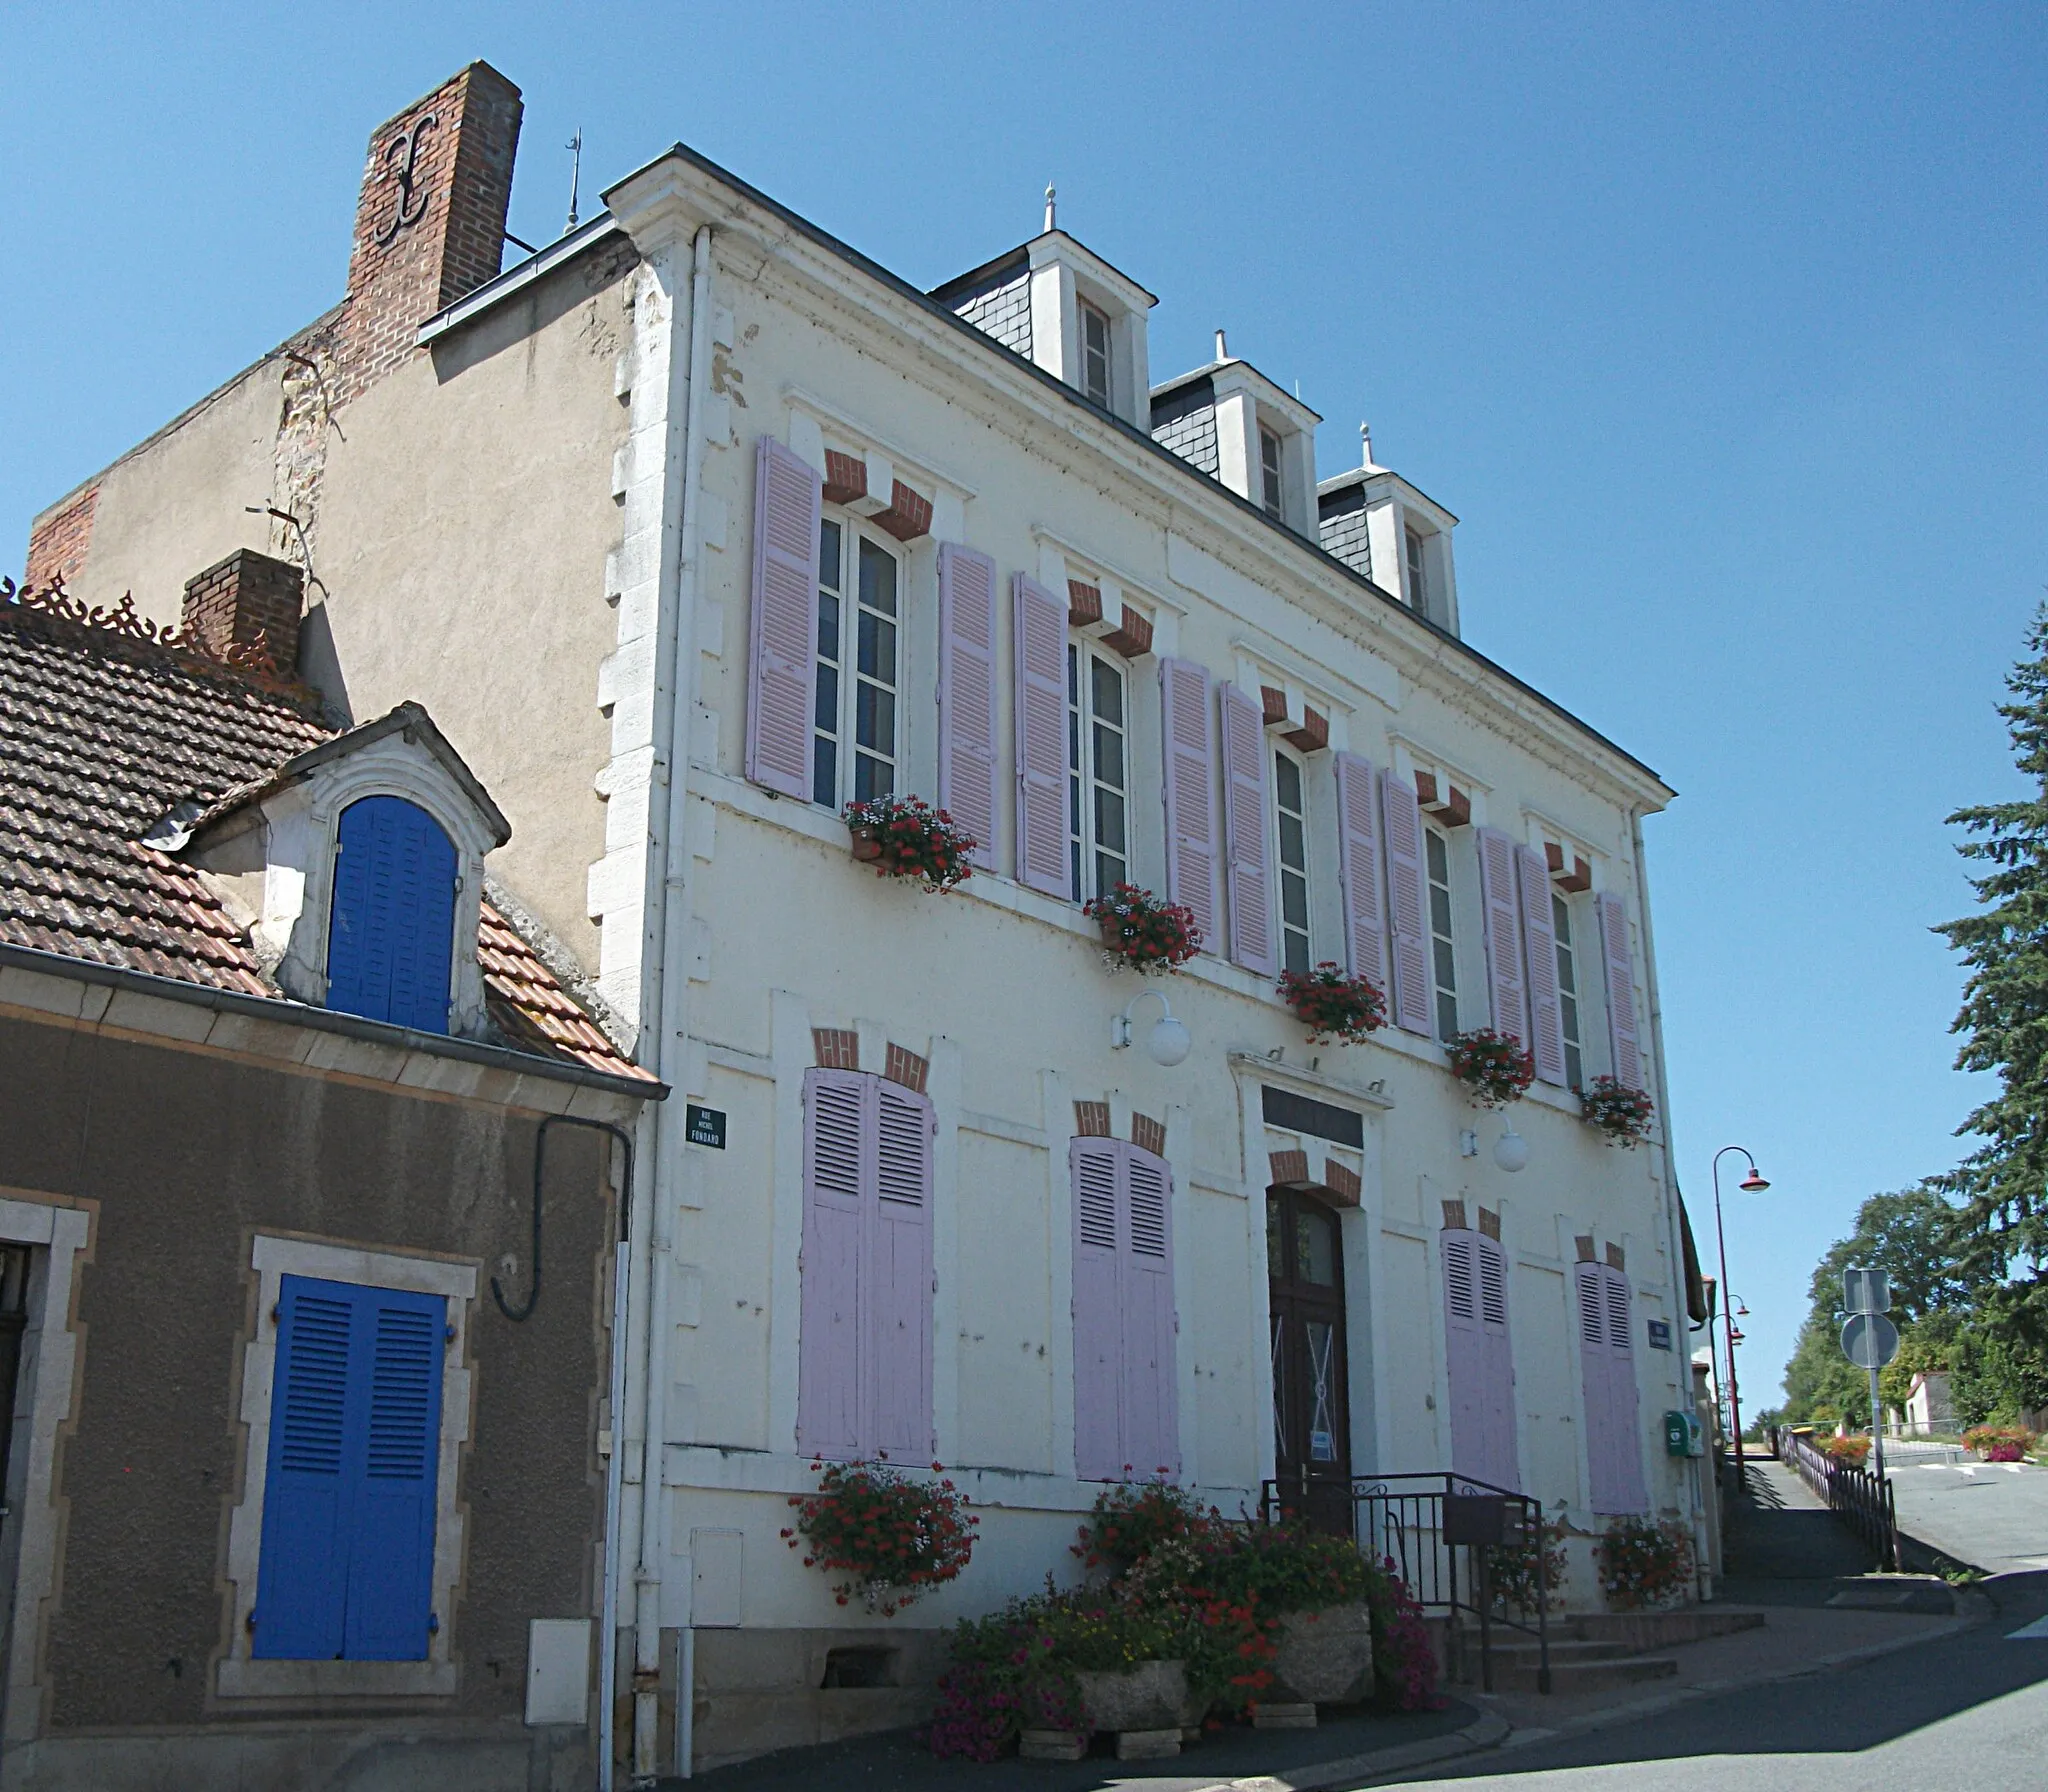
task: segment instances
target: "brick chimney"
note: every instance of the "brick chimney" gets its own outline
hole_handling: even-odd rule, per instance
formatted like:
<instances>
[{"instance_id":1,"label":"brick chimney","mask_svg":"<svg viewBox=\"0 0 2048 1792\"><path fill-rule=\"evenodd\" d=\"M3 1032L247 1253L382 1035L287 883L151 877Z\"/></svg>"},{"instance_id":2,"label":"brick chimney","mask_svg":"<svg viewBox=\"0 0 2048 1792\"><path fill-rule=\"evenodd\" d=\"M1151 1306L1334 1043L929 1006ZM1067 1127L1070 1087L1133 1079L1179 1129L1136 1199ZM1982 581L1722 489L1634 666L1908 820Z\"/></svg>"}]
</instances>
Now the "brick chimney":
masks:
<instances>
[{"instance_id":1,"label":"brick chimney","mask_svg":"<svg viewBox=\"0 0 2048 1792\"><path fill-rule=\"evenodd\" d=\"M414 353L417 325L499 273L522 108L519 90L496 70L479 60L372 132L358 204L342 335L345 385L357 392Z\"/></svg>"},{"instance_id":2,"label":"brick chimney","mask_svg":"<svg viewBox=\"0 0 2048 1792\"><path fill-rule=\"evenodd\" d=\"M300 627L303 573L299 567L247 548L237 550L185 583L181 623L182 631L216 657L224 657L229 646L262 644L276 669L288 677L295 672Z\"/></svg>"}]
</instances>

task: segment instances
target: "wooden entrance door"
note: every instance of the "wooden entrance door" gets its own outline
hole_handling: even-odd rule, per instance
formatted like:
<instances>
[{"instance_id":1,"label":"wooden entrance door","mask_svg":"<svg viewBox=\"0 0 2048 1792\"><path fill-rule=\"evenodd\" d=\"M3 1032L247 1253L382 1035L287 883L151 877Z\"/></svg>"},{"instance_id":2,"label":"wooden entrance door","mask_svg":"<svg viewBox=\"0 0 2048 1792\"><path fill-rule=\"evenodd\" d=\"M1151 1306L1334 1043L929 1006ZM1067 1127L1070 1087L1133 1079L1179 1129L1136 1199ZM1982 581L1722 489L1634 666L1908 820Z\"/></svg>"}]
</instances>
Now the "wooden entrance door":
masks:
<instances>
[{"instance_id":1,"label":"wooden entrance door","mask_svg":"<svg viewBox=\"0 0 2048 1792\"><path fill-rule=\"evenodd\" d=\"M1341 1239L1337 1213L1312 1196L1276 1187L1267 1196L1267 1232L1277 1480L1282 1504L1322 1526L1348 1533L1351 1528L1349 1485L1351 1475Z\"/></svg>"}]
</instances>

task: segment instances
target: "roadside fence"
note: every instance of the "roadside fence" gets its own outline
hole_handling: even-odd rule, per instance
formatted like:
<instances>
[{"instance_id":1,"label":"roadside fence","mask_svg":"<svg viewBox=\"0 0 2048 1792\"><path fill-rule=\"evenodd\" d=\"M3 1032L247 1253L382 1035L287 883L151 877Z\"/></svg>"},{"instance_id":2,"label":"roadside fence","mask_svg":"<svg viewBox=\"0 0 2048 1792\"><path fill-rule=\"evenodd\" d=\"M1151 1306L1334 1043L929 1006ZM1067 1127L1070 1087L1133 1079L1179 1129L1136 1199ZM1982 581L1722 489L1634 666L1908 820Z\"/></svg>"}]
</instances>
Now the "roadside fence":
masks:
<instances>
[{"instance_id":1,"label":"roadside fence","mask_svg":"<svg viewBox=\"0 0 2048 1792\"><path fill-rule=\"evenodd\" d=\"M1877 1554L1880 1569L1898 1570L1899 1544L1893 1493L1889 1480L1868 1470L1834 1460L1804 1433L1781 1431L1778 1436L1778 1454L1851 1531Z\"/></svg>"}]
</instances>

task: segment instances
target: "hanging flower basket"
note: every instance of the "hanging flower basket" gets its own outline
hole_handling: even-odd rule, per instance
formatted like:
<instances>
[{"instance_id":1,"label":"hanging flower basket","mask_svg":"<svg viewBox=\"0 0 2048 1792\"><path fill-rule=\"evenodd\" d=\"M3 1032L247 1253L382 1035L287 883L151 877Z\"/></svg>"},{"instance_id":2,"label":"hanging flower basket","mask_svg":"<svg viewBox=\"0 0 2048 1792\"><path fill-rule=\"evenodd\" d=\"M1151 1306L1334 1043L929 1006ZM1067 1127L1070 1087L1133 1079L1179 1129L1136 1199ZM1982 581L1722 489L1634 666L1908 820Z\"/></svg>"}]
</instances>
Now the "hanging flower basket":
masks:
<instances>
[{"instance_id":1,"label":"hanging flower basket","mask_svg":"<svg viewBox=\"0 0 2048 1792\"><path fill-rule=\"evenodd\" d=\"M1098 922L1105 951L1140 973L1175 970L1193 958L1201 947L1201 932L1189 907L1165 901L1130 883L1118 883L1109 895L1091 899L1084 907L1084 913Z\"/></svg>"},{"instance_id":2,"label":"hanging flower basket","mask_svg":"<svg viewBox=\"0 0 2048 1792\"><path fill-rule=\"evenodd\" d=\"M791 1549L805 1548L804 1564L842 1577L833 1589L837 1605L846 1606L858 1597L866 1610L888 1618L933 1587L955 1579L970 1562L978 1519L966 1512L968 1502L949 1479L915 1480L887 1463L824 1464L812 1462L821 1479L814 1493L789 1498L798 1515L795 1526L780 1533Z\"/></svg>"},{"instance_id":3,"label":"hanging flower basket","mask_svg":"<svg viewBox=\"0 0 2048 1792\"><path fill-rule=\"evenodd\" d=\"M1283 972L1278 987L1283 1000L1309 1030L1311 1045L1330 1042L1359 1043L1385 1024L1386 1013L1383 993L1364 977L1348 977L1334 961L1324 961L1308 972Z\"/></svg>"},{"instance_id":4,"label":"hanging flower basket","mask_svg":"<svg viewBox=\"0 0 2048 1792\"><path fill-rule=\"evenodd\" d=\"M935 809L919 798L887 795L849 804L844 814L852 837L852 855L857 862L873 864L879 876L923 879L931 893L944 893L971 876L969 856L980 843L961 829L944 809Z\"/></svg>"},{"instance_id":5,"label":"hanging flower basket","mask_svg":"<svg viewBox=\"0 0 2048 1792\"><path fill-rule=\"evenodd\" d=\"M1484 1108L1500 1109L1521 1098L1534 1077L1534 1058L1511 1036L1484 1028L1455 1033L1447 1043L1453 1072L1466 1085L1473 1103Z\"/></svg>"},{"instance_id":6,"label":"hanging flower basket","mask_svg":"<svg viewBox=\"0 0 2048 1792\"><path fill-rule=\"evenodd\" d=\"M1589 1088L1580 1092L1582 1115L1586 1122L1605 1135L1607 1143L1631 1149L1647 1137L1655 1110L1651 1098L1643 1091L1631 1088L1612 1077L1603 1075L1595 1078Z\"/></svg>"}]
</instances>

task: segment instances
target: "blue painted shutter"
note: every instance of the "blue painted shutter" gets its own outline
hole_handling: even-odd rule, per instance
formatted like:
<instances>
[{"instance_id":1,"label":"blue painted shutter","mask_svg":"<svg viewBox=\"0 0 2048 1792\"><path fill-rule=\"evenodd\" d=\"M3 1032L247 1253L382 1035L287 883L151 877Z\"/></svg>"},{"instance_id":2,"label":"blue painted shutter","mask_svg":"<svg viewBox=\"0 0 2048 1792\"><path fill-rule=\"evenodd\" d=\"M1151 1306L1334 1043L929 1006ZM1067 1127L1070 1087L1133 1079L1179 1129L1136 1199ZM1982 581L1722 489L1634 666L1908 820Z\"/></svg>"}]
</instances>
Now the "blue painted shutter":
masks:
<instances>
[{"instance_id":1,"label":"blue painted shutter","mask_svg":"<svg viewBox=\"0 0 2048 1792\"><path fill-rule=\"evenodd\" d=\"M253 1654L268 1659L419 1660L428 1653L446 1304L441 1297L285 1276L282 1285Z\"/></svg>"},{"instance_id":2,"label":"blue painted shutter","mask_svg":"<svg viewBox=\"0 0 2048 1792\"><path fill-rule=\"evenodd\" d=\"M348 806L340 820L330 932L328 1007L433 1033L448 1032L457 852L447 836L424 810L400 798L375 795Z\"/></svg>"}]
</instances>

